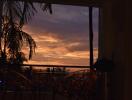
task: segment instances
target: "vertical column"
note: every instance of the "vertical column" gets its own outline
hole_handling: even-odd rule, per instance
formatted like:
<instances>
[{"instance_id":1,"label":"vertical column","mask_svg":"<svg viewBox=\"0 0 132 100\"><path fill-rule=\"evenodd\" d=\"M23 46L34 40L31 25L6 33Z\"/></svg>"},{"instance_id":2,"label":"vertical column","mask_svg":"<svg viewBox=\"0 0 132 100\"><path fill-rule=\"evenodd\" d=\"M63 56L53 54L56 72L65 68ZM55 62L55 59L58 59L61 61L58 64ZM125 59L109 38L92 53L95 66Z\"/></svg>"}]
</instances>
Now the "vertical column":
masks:
<instances>
[{"instance_id":1,"label":"vertical column","mask_svg":"<svg viewBox=\"0 0 132 100\"><path fill-rule=\"evenodd\" d=\"M105 59L110 60L112 59L113 48L113 44L114 40L112 32L113 31L112 18L112 3L108 0L105 3L104 1L104 5L99 8L99 59L103 59L101 58ZM100 88L99 88L101 92L98 94L100 95L99 98L100 96L99 100L108 100L108 94L107 79L107 73L103 73L99 76L101 77L100 82L101 80ZM105 67L107 67L106 65Z\"/></svg>"},{"instance_id":2,"label":"vertical column","mask_svg":"<svg viewBox=\"0 0 132 100\"><path fill-rule=\"evenodd\" d=\"M132 10L132 4L131 6L132 2L131 0L126 0L126 18L125 16L126 20L126 26L125 24L126 28L125 34L126 36L127 37L125 41L126 41L126 49L125 47L126 51L127 55L126 54L127 57L126 62L126 66L124 66L125 68L126 73L125 78L125 91L124 89L125 93L124 96L125 94L125 100L132 100L132 92L131 94L132 88L132 77L131 79L132 73L132 66L131 68L132 64L132 59L131 61L132 57L132 12L131 14Z\"/></svg>"},{"instance_id":3,"label":"vertical column","mask_svg":"<svg viewBox=\"0 0 132 100\"><path fill-rule=\"evenodd\" d=\"M89 40L90 54L90 67L92 70L93 60L93 17L92 19L93 16L92 15L93 7L89 7Z\"/></svg>"},{"instance_id":4,"label":"vertical column","mask_svg":"<svg viewBox=\"0 0 132 100\"><path fill-rule=\"evenodd\" d=\"M103 33L99 33L100 45L100 51L98 52L102 53L100 55L101 58L109 59L113 61L115 66L112 72L107 73L107 80L109 80L109 84L107 84L108 92L108 100L127 100L129 99L125 99L125 95L126 74L127 73L126 68L128 68L128 65L131 66L130 61L130 54L128 54L130 43L128 43L128 39L130 42L130 37L131 37L130 33L126 32L127 25L128 26L129 26L126 22L126 4L125 6L126 1L118 0L106 0L108 1L104 3L101 13L102 11L101 18L102 16L101 32ZM129 55L129 59L128 57Z\"/></svg>"}]
</instances>

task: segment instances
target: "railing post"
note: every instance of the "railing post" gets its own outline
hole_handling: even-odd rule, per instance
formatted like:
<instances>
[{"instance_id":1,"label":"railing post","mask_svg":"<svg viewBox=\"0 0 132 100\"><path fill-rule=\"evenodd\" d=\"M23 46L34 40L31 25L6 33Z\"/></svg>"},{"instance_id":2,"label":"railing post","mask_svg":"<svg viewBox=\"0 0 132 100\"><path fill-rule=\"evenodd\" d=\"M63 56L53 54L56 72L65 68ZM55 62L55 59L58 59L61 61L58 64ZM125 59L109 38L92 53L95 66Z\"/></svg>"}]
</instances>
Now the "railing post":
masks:
<instances>
[{"instance_id":1,"label":"railing post","mask_svg":"<svg viewBox=\"0 0 132 100\"><path fill-rule=\"evenodd\" d=\"M55 71L55 68L53 66L52 77L51 75L53 83L52 84L52 90L53 88L52 93L52 100L55 100L55 96L56 94L55 91L56 93L55 88L55 83L56 85L54 76L55 74L54 75Z\"/></svg>"},{"instance_id":2,"label":"railing post","mask_svg":"<svg viewBox=\"0 0 132 100\"><path fill-rule=\"evenodd\" d=\"M90 68L92 71L93 67L92 69L93 61L93 20L92 16L93 18L92 13L93 9L90 5L89 10L89 40L90 54Z\"/></svg>"}]
</instances>

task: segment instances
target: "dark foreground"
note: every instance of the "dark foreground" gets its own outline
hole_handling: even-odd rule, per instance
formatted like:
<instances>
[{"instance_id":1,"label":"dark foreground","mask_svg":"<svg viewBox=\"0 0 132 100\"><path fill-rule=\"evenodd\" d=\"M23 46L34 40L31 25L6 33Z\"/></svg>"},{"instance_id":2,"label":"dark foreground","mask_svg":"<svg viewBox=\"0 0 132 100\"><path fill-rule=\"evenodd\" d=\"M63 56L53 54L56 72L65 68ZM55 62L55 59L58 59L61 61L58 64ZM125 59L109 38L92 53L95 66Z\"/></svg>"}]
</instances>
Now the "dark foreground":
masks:
<instances>
[{"instance_id":1,"label":"dark foreground","mask_svg":"<svg viewBox=\"0 0 132 100\"><path fill-rule=\"evenodd\" d=\"M13 72L6 74L6 83L3 83L6 85L2 85L1 83L0 90L0 100L96 100L97 96L98 88L98 84L97 77L96 73L86 72L88 71L83 71L81 72L73 73L59 72L55 73L57 72L36 73L32 73L32 76L24 75L27 76L29 80L23 79L25 78L17 77L20 76L13 73Z\"/></svg>"}]
</instances>

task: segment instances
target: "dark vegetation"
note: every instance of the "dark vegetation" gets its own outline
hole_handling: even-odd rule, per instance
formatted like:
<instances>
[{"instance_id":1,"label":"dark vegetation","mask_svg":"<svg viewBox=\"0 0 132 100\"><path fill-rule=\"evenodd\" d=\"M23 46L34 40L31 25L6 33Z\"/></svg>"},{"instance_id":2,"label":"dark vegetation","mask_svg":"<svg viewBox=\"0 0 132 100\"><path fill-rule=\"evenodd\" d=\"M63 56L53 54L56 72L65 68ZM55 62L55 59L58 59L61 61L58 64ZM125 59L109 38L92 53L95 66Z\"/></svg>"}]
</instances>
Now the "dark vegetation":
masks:
<instances>
[{"instance_id":1,"label":"dark vegetation","mask_svg":"<svg viewBox=\"0 0 132 100\"><path fill-rule=\"evenodd\" d=\"M72 100L93 100L94 96L95 98L96 90L95 92L96 84L96 75L95 73L91 73L86 71L74 73L70 73L63 70L57 68L57 71L55 68L55 71L49 71L49 70L42 73L38 73L34 71L31 72L29 71L24 71L23 74L24 75L27 77L28 77L29 81L28 80L26 81L21 77L17 76L17 74L14 74L11 72L6 73L6 76L2 75L7 78L3 78L8 80L1 80L0 86L1 85L0 91L24 92L32 91L34 93L40 92L44 93L48 93L49 94L53 97L57 99L58 97L56 96L61 96L65 98L67 98L67 100L71 99ZM29 68L28 70L30 70ZM5 72L3 73L5 74ZM30 72L30 74L28 73ZM10 76L11 75L13 76Z\"/></svg>"}]
</instances>

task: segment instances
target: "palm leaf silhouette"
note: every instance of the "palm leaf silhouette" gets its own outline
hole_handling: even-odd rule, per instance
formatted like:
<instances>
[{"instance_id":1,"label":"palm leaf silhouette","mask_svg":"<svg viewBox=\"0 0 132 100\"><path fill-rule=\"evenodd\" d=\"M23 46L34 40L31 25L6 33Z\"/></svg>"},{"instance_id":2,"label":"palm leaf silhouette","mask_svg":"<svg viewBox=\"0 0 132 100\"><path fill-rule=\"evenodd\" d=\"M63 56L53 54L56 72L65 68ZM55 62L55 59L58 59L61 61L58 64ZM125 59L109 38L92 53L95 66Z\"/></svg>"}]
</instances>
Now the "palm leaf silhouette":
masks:
<instances>
[{"instance_id":1,"label":"palm leaf silhouette","mask_svg":"<svg viewBox=\"0 0 132 100\"><path fill-rule=\"evenodd\" d=\"M25 32L22 31L22 28L24 24L28 22L37 11L33 3L34 2L29 1L17 2L19 1L2 0L1 5L1 9L2 11L0 16L4 18L3 19L0 24L2 24L0 28L1 32L0 39L0 50L2 55L2 51L6 56L7 50L9 51L8 53L10 56L11 57L15 59L17 52L20 52L25 41L29 48L29 59L31 59L36 47L35 41L33 39L30 35ZM47 3L48 4L41 4L41 8L45 11L49 10L50 13L52 13L52 9L51 4ZM2 49L2 43L3 43L4 47ZM3 40L4 42L2 42Z\"/></svg>"}]
</instances>

